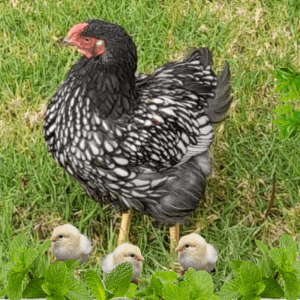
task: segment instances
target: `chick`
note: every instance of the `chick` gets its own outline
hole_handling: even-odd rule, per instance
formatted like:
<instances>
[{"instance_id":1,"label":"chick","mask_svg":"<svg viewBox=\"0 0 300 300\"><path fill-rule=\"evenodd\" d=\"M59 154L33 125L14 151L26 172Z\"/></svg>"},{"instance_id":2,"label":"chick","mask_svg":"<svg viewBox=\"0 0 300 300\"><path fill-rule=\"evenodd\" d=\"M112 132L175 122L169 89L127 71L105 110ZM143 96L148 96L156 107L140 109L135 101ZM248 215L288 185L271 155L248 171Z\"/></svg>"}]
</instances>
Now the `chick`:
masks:
<instances>
[{"instance_id":1,"label":"chick","mask_svg":"<svg viewBox=\"0 0 300 300\"><path fill-rule=\"evenodd\" d=\"M77 228L70 224L64 224L66 225L59 226L54 229L51 239L52 240L51 251L58 261L72 260L76 260L80 259L80 266L88 259L88 256L92 249L91 242L85 235L81 234Z\"/></svg>"},{"instance_id":2,"label":"chick","mask_svg":"<svg viewBox=\"0 0 300 300\"><path fill-rule=\"evenodd\" d=\"M217 250L215 249L213 245L207 243L203 237L195 233L190 234L182 237L179 241L178 246L175 250L178 251L178 260L179 264L183 267L184 271L179 271L183 275L189 268L193 268L197 271L201 270L205 270L210 273L214 269L218 256Z\"/></svg>"},{"instance_id":3,"label":"chick","mask_svg":"<svg viewBox=\"0 0 300 300\"><path fill-rule=\"evenodd\" d=\"M131 262L133 265L133 271L132 282L136 284L141 281L137 280L137 278L140 274L142 271L142 261L146 260L142 257L142 255L140 250L137 246L127 243L123 243L114 249L113 253L106 255L106 256L102 261L102 268L105 274L109 273L115 266L123 262Z\"/></svg>"}]
</instances>

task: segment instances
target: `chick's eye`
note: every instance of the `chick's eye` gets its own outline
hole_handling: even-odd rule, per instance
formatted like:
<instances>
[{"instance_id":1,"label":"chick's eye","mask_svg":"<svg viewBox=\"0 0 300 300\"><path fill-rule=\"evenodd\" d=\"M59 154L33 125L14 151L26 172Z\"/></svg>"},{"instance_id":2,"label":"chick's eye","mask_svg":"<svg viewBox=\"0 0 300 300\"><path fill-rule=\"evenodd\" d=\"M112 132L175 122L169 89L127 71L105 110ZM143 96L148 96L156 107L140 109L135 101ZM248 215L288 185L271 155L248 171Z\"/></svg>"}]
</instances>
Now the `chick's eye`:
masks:
<instances>
[{"instance_id":1,"label":"chick's eye","mask_svg":"<svg viewBox=\"0 0 300 300\"><path fill-rule=\"evenodd\" d=\"M63 238L63 235L59 235L59 238Z\"/></svg>"},{"instance_id":2,"label":"chick's eye","mask_svg":"<svg viewBox=\"0 0 300 300\"><path fill-rule=\"evenodd\" d=\"M185 247L188 248L189 246L189 244L186 244Z\"/></svg>"},{"instance_id":3,"label":"chick's eye","mask_svg":"<svg viewBox=\"0 0 300 300\"><path fill-rule=\"evenodd\" d=\"M135 255L133 254L129 255L132 257L135 257Z\"/></svg>"}]
</instances>

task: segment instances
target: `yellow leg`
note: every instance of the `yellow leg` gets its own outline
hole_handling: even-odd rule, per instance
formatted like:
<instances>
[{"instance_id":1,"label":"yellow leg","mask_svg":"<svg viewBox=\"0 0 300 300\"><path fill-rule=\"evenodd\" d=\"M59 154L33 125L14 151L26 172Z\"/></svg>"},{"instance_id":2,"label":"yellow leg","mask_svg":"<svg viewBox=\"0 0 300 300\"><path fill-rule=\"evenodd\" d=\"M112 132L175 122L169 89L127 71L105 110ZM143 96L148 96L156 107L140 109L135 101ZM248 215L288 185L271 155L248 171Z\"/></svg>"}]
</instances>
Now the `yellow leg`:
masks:
<instances>
[{"instance_id":1,"label":"yellow leg","mask_svg":"<svg viewBox=\"0 0 300 300\"><path fill-rule=\"evenodd\" d=\"M124 243L128 242L128 237L130 226L131 213L130 209L127 213L123 213L122 216L122 220L119 234L118 241L118 245L120 245Z\"/></svg>"},{"instance_id":2,"label":"yellow leg","mask_svg":"<svg viewBox=\"0 0 300 300\"><path fill-rule=\"evenodd\" d=\"M170 228L170 252L173 253L174 253L174 251L178 244L179 238L179 223L176 223L176 225L171 227Z\"/></svg>"}]
</instances>

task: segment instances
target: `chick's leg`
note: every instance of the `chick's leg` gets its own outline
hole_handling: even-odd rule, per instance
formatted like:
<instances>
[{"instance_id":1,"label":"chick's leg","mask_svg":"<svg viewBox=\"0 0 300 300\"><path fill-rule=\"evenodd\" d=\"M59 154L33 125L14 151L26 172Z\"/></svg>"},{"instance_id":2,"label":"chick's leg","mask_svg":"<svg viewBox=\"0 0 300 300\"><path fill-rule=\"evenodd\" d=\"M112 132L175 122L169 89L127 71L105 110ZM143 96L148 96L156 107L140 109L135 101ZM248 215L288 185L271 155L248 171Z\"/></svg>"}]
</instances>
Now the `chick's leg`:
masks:
<instances>
[{"instance_id":1,"label":"chick's leg","mask_svg":"<svg viewBox=\"0 0 300 300\"><path fill-rule=\"evenodd\" d=\"M126 242L128 242L128 236L130 227L131 211L130 209L127 213L123 213L122 216L122 218L120 230L118 240L118 245L120 245Z\"/></svg>"},{"instance_id":2,"label":"chick's leg","mask_svg":"<svg viewBox=\"0 0 300 300\"><path fill-rule=\"evenodd\" d=\"M173 253L174 253L176 247L177 247L179 239L179 223L176 223L176 225L171 227L170 228L170 252Z\"/></svg>"}]
</instances>

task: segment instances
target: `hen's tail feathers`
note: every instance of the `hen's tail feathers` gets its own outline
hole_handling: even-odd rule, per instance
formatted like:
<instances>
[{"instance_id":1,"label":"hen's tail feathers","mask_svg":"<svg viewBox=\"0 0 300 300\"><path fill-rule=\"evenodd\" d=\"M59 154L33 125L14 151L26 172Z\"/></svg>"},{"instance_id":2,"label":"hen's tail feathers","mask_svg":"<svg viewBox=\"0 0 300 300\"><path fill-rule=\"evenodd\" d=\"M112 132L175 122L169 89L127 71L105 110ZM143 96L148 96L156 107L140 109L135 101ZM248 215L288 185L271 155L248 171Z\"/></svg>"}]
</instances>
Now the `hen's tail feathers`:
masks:
<instances>
[{"instance_id":1,"label":"hen's tail feathers","mask_svg":"<svg viewBox=\"0 0 300 300\"><path fill-rule=\"evenodd\" d=\"M225 66L221 75L218 76L218 82L217 87L215 91L215 97L212 99L208 100L208 106L203 108L206 114L207 114L210 119L212 123L216 123L220 122L225 119L226 115L226 113L228 110L232 101L231 97L230 96L230 85L229 81L230 77L230 71L229 64L226 62Z\"/></svg>"}]
</instances>

